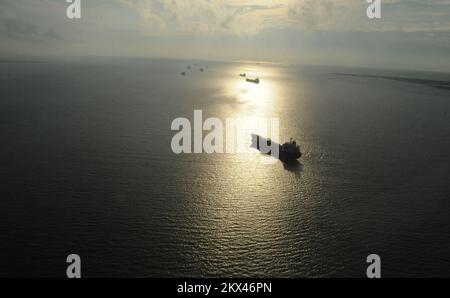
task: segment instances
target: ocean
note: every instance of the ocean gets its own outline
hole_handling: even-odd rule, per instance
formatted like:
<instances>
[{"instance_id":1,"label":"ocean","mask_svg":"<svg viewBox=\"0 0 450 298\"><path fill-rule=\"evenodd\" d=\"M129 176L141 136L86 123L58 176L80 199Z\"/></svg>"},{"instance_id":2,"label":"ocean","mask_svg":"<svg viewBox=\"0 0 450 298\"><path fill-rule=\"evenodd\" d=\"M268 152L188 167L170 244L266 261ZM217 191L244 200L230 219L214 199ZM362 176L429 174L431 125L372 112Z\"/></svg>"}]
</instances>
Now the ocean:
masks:
<instances>
[{"instance_id":1,"label":"ocean","mask_svg":"<svg viewBox=\"0 0 450 298\"><path fill-rule=\"evenodd\" d=\"M450 74L317 66L302 66L249 62L216 62L129 58L0 62L0 277L66 277L66 256L75 253L81 257L83 277L366 277L367 255L377 254L381 257L383 277L450 277L450 89ZM300 144L303 155L299 163L266 165L243 154L173 154L171 122L178 117L192 118L195 109L201 109L205 117L227 118L240 116L279 117L281 141L293 138ZM240 73L261 79L260 85L245 82Z\"/></svg>"}]
</instances>

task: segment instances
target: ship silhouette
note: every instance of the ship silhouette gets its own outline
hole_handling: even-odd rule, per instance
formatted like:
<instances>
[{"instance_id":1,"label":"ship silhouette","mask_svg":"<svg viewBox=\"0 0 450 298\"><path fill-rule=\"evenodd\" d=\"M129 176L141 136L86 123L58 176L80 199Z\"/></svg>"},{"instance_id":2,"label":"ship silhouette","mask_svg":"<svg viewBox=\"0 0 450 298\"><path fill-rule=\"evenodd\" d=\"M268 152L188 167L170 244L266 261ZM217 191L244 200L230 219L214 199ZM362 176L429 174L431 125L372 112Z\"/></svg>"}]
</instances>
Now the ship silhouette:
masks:
<instances>
[{"instance_id":1,"label":"ship silhouette","mask_svg":"<svg viewBox=\"0 0 450 298\"><path fill-rule=\"evenodd\" d=\"M300 150L300 146L296 142L296 141L291 138L290 141L283 144L276 143L269 138L265 138L256 134L252 134L252 142L251 147L256 149L260 151L265 154L272 155L270 149L268 152L262 151L262 144L266 144L267 147L278 146L279 150L278 155L278 159L283 162L295 161L300 158L302 154Z\"/></svg>"},{"instance_id":2,"label":"ship silhouette","mask_svg":"<svg viewBox=\"0 0 450 298\"><path fill-rule=\"evenodd\" d=\"M252 83L257 84L261 83L260 82L259 78L254 79L246 78L246 81Z\"/></svg>"}]
</instances>

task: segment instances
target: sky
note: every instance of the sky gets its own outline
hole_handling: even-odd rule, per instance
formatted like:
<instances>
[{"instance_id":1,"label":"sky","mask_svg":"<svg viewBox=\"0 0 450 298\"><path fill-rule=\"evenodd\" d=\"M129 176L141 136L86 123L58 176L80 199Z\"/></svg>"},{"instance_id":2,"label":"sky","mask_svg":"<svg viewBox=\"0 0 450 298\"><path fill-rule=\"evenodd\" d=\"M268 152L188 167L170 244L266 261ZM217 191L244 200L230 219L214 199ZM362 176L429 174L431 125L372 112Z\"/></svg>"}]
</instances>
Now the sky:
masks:
<instances>
[{"instance_id":1,"label":"sky","mask_svg":"<svg viewBox=\"0 0 450 298\"><path fill-rule=\"evenodd\" d=\"M450 0L381 0L382 19L372 20L367 17L366 10L369 5L365 0L91 0L81 0L81 19L68 19L66 15L67 0L0 0L0 55L43 56L128 56L191 59L264 61L301 64L337 65L444 71L450 72Z\"/></svg>"}]
</instances>

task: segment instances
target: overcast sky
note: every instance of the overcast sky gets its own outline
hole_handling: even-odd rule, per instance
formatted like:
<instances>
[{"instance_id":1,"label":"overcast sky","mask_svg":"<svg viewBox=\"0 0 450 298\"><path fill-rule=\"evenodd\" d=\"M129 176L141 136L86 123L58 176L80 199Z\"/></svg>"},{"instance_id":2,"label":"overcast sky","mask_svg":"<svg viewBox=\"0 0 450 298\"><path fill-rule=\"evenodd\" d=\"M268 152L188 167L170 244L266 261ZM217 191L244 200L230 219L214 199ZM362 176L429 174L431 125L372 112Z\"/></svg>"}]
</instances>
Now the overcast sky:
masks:
<instances>
[{"instance_id":1,"label":"overcast sky","mask_svg":"<svg viewBox=\"0 0 450 298\"><path fill-rule=\"evenodd\" d=\"M13 54L26 55L106 55L164 57L227 60L258 60L293 63L363 66L450 71L450 0L382 0L382 19L370 20L366 17L367 0L115 0L82 0L82 19L70 21L66 16L67 0L0 0L0 53L4 56Z\"/></svg>"}]
</instances>

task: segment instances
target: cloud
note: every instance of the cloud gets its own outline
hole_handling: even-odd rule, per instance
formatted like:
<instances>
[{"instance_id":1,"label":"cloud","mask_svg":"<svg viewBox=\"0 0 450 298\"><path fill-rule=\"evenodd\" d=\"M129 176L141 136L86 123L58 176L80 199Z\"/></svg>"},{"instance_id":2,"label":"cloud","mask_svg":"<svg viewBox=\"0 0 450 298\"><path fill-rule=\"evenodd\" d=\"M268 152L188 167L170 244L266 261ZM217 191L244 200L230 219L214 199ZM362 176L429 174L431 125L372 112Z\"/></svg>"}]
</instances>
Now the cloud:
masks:
<instances>
[{"instance_id":1,"label":"cloud","mask_svg":"<svg viewBox=\"0 0 450 298\"><path fill-rule=\"evenodd\" d=\"M61 40L65 39L59 34L53 28L43 29L38 28L38 26L19 19L7 18L0 21L0 32L3 36L12 39L16 39L34 41L42 41Z\"/></svg>"},{"instance_id":2,"label":"cloud","mask_svg":"<svg viewBox=\"0 0 450 298\"><path fill-rule=\"evenodd\" d=\"M244 0L197 0L193 1L183 0L121 0L123 4L136 9L145 21L154 28L168 32L174 31L204 33L215 33L219 32L232 34L255 33L268 28L297 27L304 29L324 29L332 27L338 23L339 16L345 15L352 16L355 4L362 1L352 0L283 0L279 1L265 0L256 1ZM361 12L365 12L364 8Z\"/></svg>"},{"instance_id":3,"label":"cloud","mask_svg":"<svg viewBox=\"0 0 450 298\"><path fill-rule=\"evenodd\" d=\"M382 0L383 21L376 22L368 19L366 15L368 4L363 0L261 0L257 1L245 0L120 0L123 4L136 10L141 16L147 25L155 32L208 33L247 34L254 34L269 28L295 28L300 30L365 31L419 31L450 30L450 1L434 0Z\"/></svg>"},{"instance_id":4,"label":"cloud","mask_svg":"<svg viewBox=\"0 0 450 298\"><path fill-rule=\"evenodd\" d=\"M63 36L55 30L54 21L46 15L55 11L55 8L61 10L64 6L53 0L42 0L38 2L39 5L31 5L27 6L25 3L19 1L3 0L0 4L0 37L15 40L21 40L35 42L43 41L42 42L57 40L64 40Z\"/></svg>"},{"instance_id":5,"label":"cloud","mask_svg":"<svg viewBox=\"0 0 450 298\"><path fill-rule=\"evenodd\" d=\"M423 63L437 69L447 65L450 48L450 0L382 0L382 20L369 20L366 15L367 4L366 0L108 0L82 1L82 18L78 20L67 20L66 13L67 4L65 0L0 0L0 53L20 53L24 52L71 55L107 55L223 59L230 60L251 59L308 63L352 63L384 65L392 65L403 59L405 65Z\"/></svg>"}]
</instances>

